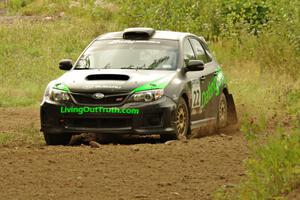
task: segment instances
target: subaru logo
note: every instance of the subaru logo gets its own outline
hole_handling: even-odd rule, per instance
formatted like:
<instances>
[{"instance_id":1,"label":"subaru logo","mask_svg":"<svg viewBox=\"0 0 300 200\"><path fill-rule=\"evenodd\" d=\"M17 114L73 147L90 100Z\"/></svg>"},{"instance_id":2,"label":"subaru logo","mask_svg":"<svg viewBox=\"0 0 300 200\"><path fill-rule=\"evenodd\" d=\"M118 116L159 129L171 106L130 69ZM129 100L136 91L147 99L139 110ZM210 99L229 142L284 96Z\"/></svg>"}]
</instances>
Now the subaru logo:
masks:
<instances>
[{"instance_id":1,"label":"subaru logo","mask_svg":"<svg viewBox=\"0 0 300 200\"><path fill-rule=\"evenodd\" d=\"M91 96L95 99L100 99L104 98L105 95L101 93L96 93Z\"/></svg>"}]
</instances>

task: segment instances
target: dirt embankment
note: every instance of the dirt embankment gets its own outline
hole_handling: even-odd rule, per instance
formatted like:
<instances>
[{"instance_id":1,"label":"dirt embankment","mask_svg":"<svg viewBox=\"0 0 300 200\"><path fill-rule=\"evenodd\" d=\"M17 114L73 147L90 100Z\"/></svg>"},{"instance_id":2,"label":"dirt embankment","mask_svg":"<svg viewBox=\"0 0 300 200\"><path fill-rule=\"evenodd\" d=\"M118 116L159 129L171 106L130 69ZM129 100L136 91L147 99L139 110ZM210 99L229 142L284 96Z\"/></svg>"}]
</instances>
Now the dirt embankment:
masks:
<instances>
[{"instance_id":1,"label":"dirt embankment","mask_svg":"<svg viewBox=\"0 0 300 200\"><path fill-rule=\"evenodd\" d=\"M233 132L226 135L216 135L190 140L186 142L176 141L165 144L153 139L130 138L126 140L126 144L108 145L101 145L101 148L92 148L88 146L64 147L48 147L42 144L38 145L32 145L4 147L0 147L0 199L190 199L210 199L214 191L223 185L229 185L239 182L244 175L243 161L247 156L246 142L240 132ZM4 131L13 134L25 134L17 131L32 127L38 130L38 109L10 108L12 109L1 109L0 116L0 133ZM34 134L40 134L37 130Z\"/></svg>"}]
</instances>

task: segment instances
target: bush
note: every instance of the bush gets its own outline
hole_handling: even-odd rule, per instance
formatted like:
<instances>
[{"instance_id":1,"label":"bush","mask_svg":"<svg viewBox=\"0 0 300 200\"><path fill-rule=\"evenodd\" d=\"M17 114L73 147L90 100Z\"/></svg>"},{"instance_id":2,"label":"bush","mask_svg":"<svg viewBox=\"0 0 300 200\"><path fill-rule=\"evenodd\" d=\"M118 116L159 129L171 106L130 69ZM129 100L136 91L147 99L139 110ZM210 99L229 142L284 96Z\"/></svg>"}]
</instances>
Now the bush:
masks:
<instances>
[{"instance_id":1,"label":"bush","mask_svg":"<svg viewBox=\"0 0 300 200\"><path fill-rule=\"evenodd\" d=\"M223 24L223 28L224 28L223 32L228 35L236 35L239 30L245 28L250 34L258 35L262 28L267 25L270 19L269 13L272 6L264 1L250 0L246 1L232 0L226 0L222 1L221 5Z\"/></svg>"},{"instance_id":2,"label":"bush","mask_svg":"<svg viewBox=\"0 0 300 200\"><path fill-rule=\"evenodd\" d=\"M119 20L120 24L124 27L133 26L144 26L164 30L173 30L187 32L191 32L205 36L207 40L223 40L221 41L231 40L233 47L227 51L234 51L234 54L238 53L239 59L247 59L258 60L260 63L261 72L265 73L286 74L297 80L300 76L300 69L298 65L300 58L300 21L298 8L300 7L299 1L295 0L290 1L284 0L277 1L271 0L250 0L246 1L234 0L221 0L203 1L195 0L187 1L177 0L173 1L169 0L140 1L126 0L118 0L119 5L121 10ZM249 49L252 54L248 55Z\"/></svg>"},{"instance_id":3,"label":"bush","mask_svg":"<svg viewBox=\"0 0 300 200\"><path fill-rule=\"evenodd\" d=\"M163 30L186 31L197 33L200 33L208 37L212 36L217 35L219 30L218 23L220 16L220 11L218 5L217 7L218 1L214 0L208 2L206 1L190 0L192 1L172 0L156 0L152 1L150 0L142 1L122 0L118 0L119 4L121 8L120 17L120 24L124 24L124 27L131 26L145 26Z\"/></svg>"},{"instance_id":4,"label":"bush","mask_svg":"<svg viewBox=\"0 0 300 200\"><path fill-rule=\"evenodd\" d=\"M16 11L32 2L32 0L8 0L8 6L10 11Z\"/></svg>"}]
</instances>

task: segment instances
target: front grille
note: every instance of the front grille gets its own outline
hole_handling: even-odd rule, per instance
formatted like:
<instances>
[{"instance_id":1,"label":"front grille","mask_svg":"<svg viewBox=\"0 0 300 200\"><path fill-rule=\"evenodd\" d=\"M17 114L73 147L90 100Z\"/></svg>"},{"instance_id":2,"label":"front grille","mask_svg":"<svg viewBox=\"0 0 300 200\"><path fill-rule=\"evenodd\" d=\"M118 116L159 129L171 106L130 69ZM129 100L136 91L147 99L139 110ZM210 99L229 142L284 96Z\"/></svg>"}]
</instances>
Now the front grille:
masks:
<instances>
[{"instance_id":1,"label":"front grille","mask_svg":"<svg viewBox=\"0 0 300 200\"><path fill-rule=\"evenodd\" d=\"M74 118L64 119L64 123L66 127L83 128L120 128L131 127L132 125L132 118L129 117L125 118L117 118L113 117L115 118Z\"/></svg>"},{"instance_id":2,"label":"front grille","mask_svg":"<svg viewBox=\"0 0 300 200\"><path fill-rule=\"evenodd\" d=\"M105 95L104 98L100 99L97 99L93 98L93 94L95 93L72 93L72 96L76 102L76 103L80 104L91 105L116 105L120 104L126 99L129 94L128 93L124 94L103 94Z\"/></svg>"}]
</instances>

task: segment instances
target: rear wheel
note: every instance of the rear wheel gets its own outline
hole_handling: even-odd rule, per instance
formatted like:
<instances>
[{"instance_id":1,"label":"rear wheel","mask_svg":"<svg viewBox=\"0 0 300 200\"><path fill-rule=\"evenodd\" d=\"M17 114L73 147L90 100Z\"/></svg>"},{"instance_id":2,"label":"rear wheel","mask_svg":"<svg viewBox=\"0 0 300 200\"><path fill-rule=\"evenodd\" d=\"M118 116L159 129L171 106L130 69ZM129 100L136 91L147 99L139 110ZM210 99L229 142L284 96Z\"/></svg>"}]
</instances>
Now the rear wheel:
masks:
<instances>
[{"instance_id":1,"label":"rear wheel","mask_svg":"<svg viewBox=\"0 0 300 200\"><path fill-rule=\"evenodd\" d=\"M228 112L227 101L224 93L223 92L220 96L218 108L217 125L218 128L223 128L227 126L228 122Z\"/></svg>"},{"instance_id":2,"label":"rear wheel","mask_svg":"<svg viewBox=\"0 0 300 200\"><path fill-rule=\"evenodd\" d=\"M70 134L58 134L44 133L44 138L45 140L47 145L68 145L71 139L72 135Z\"/></svg>"},{"instance_id":3,"label":"rear wheel","mask_svg":"<svg viewBox=\"0 0 300 200\"><path fill-rule=\"evenodd\" d=\"M187 104L185 100L181 97L178 104L176 111L175 117L176 123L176 133L172 135L161 135L161 137L163 140L182 139L186 139L189 129L189 113Z\"/></svg>"}]
</instances>

